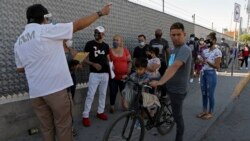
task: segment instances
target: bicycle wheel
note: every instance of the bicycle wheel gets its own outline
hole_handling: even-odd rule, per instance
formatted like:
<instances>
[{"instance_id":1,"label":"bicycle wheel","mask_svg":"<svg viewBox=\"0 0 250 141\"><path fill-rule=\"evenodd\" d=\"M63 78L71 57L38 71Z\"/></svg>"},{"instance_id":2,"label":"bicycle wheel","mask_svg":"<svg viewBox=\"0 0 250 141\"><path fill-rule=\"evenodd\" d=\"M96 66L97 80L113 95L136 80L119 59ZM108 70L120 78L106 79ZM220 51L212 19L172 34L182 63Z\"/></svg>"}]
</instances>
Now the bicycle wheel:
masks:
<instances>
[{"instance_id":1,"label":"bicycle wheel","mask_svg":"<svg viewBox=\"0 0 250 141\"><path fill-rule=\"evenodd\" d=\"M172 113L172 110L170 104L170 100L168 99L166 99L166 102L162 103L161 102L161 107L158 114L160 114L157 117L157 131L162 135L164 135L170 132L172 129L175 123L174 120Z\"/></svg>"},{"instance_id":2,"label":"bicycle wheel","mask_svg":"<svg viewBox=\"0 0 250 141\"><path fill-rule=\"evenodd\" d=\"M143 141L145 132L144 124L142 119L136 112L132 111L128 111L121 114L108 128L105 132L104 136L103 141ZM141 126L138 126L139 125Z\"/></svg>"}]
</instances>

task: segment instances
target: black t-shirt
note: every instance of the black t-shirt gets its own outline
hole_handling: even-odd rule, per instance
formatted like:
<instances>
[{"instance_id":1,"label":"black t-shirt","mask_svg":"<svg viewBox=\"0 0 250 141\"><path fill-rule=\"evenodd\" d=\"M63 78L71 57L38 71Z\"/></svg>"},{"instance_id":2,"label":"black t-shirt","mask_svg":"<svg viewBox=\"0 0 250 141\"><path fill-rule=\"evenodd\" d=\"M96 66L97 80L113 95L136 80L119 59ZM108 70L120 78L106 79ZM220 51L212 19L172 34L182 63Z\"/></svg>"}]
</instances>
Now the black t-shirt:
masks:
<instances>
[{"instance_id":1,"label":"black t-shirt","mask_svg":"<svg viewBox=\"0 0 250 141\"><path fill-rule=\"evenodd\" d=\"M152 39L150 42L150 46L157 48L159 48L159 56L163 59L164 59L163 56L164 56L163 51L165 52L167 48L168 50L169 46L169 45L167 40L163 38L159 39L161 40L156 39Z\"/></svg>"},{"instance_id":2,"label":"black t-shirt","mask_svg":"<svg viewBox=\"0 0 250 141\"><path fill-rule=\"evenodd\" d=\"M91 61L91 62L100 64L102 67L103 68L99 71L97 70L92 66L90 66L90 72L101 73L109 73L109 64L107 56L109 53L109 45L103 42L101 43L99 43L94 40L90 41L89 40L86 44L85 48L85 52L89 52L89 61Z\"/></svg>"},{"instance_id":3,"label":"black t-shirt","mask_svg":"<svg viewBox=\"0 0 250 141\"><path fill-rule=\"evenodd\" d=\"M146 52L149 47L149 46L147 43L143 48L139 47L140 46L135 47L133 54L133 58L147 58Z\"/></svg>"}]
</instances>

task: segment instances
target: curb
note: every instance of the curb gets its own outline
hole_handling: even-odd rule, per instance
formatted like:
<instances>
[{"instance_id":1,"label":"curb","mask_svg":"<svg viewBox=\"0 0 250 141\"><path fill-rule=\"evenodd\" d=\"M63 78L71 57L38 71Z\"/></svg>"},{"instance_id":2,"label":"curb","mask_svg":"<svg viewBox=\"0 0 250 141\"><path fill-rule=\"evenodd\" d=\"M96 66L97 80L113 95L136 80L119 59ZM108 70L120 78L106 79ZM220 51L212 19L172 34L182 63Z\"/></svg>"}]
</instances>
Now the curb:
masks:
<instances>
[{"instance_id":1,"label":"curb","mask_svg":"<svg viewBox=\"0 0 250 141\"><path fill-rule=\"evenodd\" d=\"M240 96L240 95L242 91L246 86L250 80L250 72L249 70L247 77L242 78L237 85L236 85L229 101L226 105L224 109L223 108L216 118L206 130L204 134L200 137L199 141L204 141L206 139L206 135L209 129L218 121L222 118L227 116L232 110L234 106L234 104L233 103L237 101Z\"/></svg>"}]
</instances>

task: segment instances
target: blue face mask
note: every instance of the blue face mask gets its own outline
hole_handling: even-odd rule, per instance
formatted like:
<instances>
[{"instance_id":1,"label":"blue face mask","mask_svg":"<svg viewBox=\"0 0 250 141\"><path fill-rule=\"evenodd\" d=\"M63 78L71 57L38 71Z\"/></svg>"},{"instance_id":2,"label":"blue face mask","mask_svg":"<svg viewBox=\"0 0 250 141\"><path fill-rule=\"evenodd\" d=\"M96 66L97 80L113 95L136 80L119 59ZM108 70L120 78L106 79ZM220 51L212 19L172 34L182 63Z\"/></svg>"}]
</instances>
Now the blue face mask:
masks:
<instances>
[{"instance_id":1,"label":"blue face mask","mask_svg":"<svg viewBox=\"0 0 250 141\"><path fill-rule=\"evenodd\" d=\"M116 41L113 41L113 48L117 48L119 45Z\"/></svg>"}]
</instances>

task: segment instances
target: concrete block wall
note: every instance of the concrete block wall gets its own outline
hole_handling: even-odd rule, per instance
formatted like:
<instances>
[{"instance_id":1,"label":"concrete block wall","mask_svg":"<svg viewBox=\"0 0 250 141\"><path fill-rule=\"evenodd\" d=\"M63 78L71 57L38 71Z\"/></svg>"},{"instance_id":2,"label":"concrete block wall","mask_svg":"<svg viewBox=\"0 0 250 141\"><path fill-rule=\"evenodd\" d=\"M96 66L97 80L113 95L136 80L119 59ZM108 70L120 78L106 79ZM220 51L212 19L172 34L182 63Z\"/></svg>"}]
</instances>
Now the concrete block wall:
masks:
<instances>
[{"instance_id":1,"label":"concrete block wall","mask_svg":"<svg viewBox=\"0 0 250 141\"><path fill-rule=\"evenodd\" d=\"M25 16L26 8L32 4L37 3L43 4L53 15L53 23L62 22L69 22L83 16L86 16L91 13L96 11L108 2L107 0L76 0L72 1L62 0L52 0L54 1L46 0L2 0L0 6L1 14L0 23L0 96L6 96L10 94L18 93L22 92L23 93L28 91L27 83L24 74L19 74L15 72L15 65L13 47L17 38L23 30L27 21ZM140 34L146 34L148 42L154 37L154 30L157 28L161 28L165 31L163 37L170 41L169 34L169 28L172 23L179 21L184 23L188 34L193 33L194 27L192 24L176 17L159 12L124 0L117 1L111 0L113 4L112 10L109 16L102 18L86 29L74 34L73 43L74 48L80 51L84 50L85 43L88 41L93 39L93 29L99 25L103 25L106 29L106 34L105 39L107 43L111 44L113 35L120 34L125 37L125 45L132 51L137 44L137 36ZM86 82L88 77L88 69L84 69L78 73L78 82ZM171 41L169 45L172 45Z\"/></svg>"}]
</instances>

